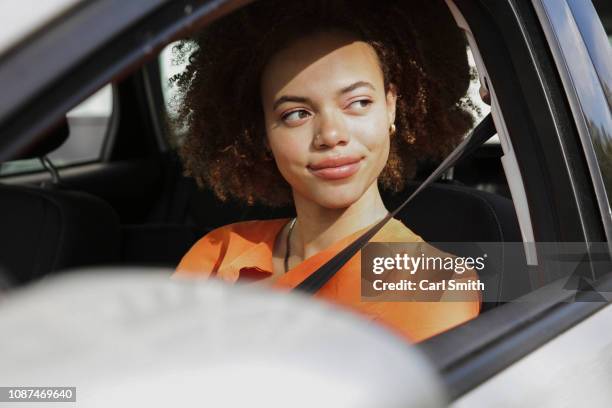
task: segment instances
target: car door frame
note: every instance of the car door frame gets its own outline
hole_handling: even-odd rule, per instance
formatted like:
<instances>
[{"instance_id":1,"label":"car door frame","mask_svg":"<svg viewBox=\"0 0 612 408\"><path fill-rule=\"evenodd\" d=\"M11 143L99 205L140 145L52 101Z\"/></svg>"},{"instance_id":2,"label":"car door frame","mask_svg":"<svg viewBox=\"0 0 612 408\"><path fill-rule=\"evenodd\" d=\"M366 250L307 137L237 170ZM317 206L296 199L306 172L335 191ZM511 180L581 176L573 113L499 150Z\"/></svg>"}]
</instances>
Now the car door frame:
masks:
<instances>
[{"instance_id":1,"label":"car door frame","mask_svg":"<svg viewBox=\"0 0 612 408\"><path fill-rule=\"evenodd\" d=\"M607 242L603 220L597 205L596 186L592 182L586 157L574 122L566 92L557 69L565 69L556 65L549 50L539 17L532 5L514 0L469 2L459 0L455 3L473 29L500 104L523 178L537 242L583 242L587 251L590 243ZM421 344L442 373L452 399L457 399L609 304L601 294L612 289L611 274L599 274L593 269L590 276L591 287L574 293L563 290L566 279L550 282L519 300L497 308L464 325L435 337ZM542 162L554 166L556 178L542 170ZM531 123L532 127L519 125L522 108L528 108L523 125ZM526 156L527 151L537 151L533 157ZM504 60L505 52L513 58ZM561 224L560 213L567 222ZM512 75L512 70L518 71L521 75ZM504 65L512 68L504 71Z\"/></svg>"},{"instance_id":2,"label":"car door frame","mask_svg":"<svg viewBox=\"0 0 612 408\"><path fill-rule=\"evenodd\" d=\"M523 180L531 214L535 240L547 242L604 242L606 237L584 153L581 148L569 106L532 5L514 0L463 0L456 3L474 30L503 113L517 157ZM47 28L43 34L31 36L29 44L0 60L0 77L16 72L22 64L38 64L51 56L63 55L65 64L49 70L41 80L18 92L18 86L10 88L4 96L15 104L10 108L0 104L0 161L29 146L43 130L49 127L70 109L105 84L123 78L156 56L164 45L248 2L244 1L209 1L198 4L185 0L147 1L146 6L125 12L125 2L108 0L88 3ZM457 398L605 306L605 302L573 302L574 293L564 297L546 292L547 287L543 286L530 295L539 302L513 302L493 310L466 324L423 343L420 348L429 354L442 375L452 398ZM79 38L80 34L89 36L74 53L62 53L63 43L53 43L50 39ZM608 274L593 284L596 290L612 290L612 280ZM90 30L92 15L104 30ZM538 152L533 158L519 153L526 151ZM509 68L514 81L504 81ZM116 23L112 21L122 14L126 17ZM593 293L587 292L578 294L587 298Z\"/></svg>"}]
</instances>

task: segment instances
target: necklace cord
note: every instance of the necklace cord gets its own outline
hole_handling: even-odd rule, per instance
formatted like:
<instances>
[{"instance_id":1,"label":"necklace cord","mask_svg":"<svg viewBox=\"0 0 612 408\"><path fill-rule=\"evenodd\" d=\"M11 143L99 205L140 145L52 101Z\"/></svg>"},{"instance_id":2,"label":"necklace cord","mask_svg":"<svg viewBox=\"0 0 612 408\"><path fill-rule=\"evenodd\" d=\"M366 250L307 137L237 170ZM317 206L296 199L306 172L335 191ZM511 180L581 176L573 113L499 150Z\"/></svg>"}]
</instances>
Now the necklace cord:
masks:
<instances>
[{"instance_id":1,"label":"necklace cord","mask_svg":"<svg viewBox=\"0 0 612 408\"><path fill-rule=\"evenodd\" d=\"M298 218L293 218L290 225L286 240L286 250L284 260L284 268L285 274L288 270L288 262L290 254L290 238L297 219Z\"/></svg>"}]
</instances>

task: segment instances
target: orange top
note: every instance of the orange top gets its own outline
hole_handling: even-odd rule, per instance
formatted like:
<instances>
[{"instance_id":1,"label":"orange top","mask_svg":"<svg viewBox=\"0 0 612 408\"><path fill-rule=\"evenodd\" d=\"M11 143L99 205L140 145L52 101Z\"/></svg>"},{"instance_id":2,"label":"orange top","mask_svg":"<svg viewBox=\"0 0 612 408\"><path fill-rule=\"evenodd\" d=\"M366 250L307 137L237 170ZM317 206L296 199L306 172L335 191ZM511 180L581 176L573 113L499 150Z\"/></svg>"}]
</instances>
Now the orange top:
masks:
<instances>
[{"instance_id":1,"label":"orange top","mask_svg":"<svg viewBox=\"0 0 612 408\"><path fill-rule=\"evenodd\" d=\"M480 309L480 296L478 292L460 301L419 302L415 301L398 302L363 301L361 297L361 255L359 251L314 295L356 311L391 328L412 342L418 342L442 332L476 317ZM290 219L275 219L271 220L238 222L218 228L208 233L192 246L182 259L173 276L189 276L208 277L212 275L230 282L246 279L264 278L273 274L273 250L277 235ZM282 290L291 290L370 227L366 227L346 237L324 250L308 258L275 281L272 286ZM424 242L415 234L399 220L390 219L369 242ZM472 271L471 279L476 274Z\"/></svg>"}]
</instances>

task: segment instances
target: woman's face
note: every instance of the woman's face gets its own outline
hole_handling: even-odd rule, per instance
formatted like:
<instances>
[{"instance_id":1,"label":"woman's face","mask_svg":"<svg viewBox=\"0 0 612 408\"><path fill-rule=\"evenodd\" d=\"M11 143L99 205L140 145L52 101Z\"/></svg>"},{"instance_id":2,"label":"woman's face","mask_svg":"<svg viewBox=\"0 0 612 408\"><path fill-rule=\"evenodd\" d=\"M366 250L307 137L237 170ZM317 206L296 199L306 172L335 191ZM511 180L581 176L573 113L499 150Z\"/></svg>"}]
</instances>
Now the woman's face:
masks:
<instances>
[{"instance_id":1,"label":"woman's face","mask_svg":"<svg viewBox=\"0 0 612 408\"><path fill-rule=\"evenodd\" d=\"M261 90L268 144L272 152L279 170L295 193L326 208L346 208L359 199L376 180L387 162L390 142L389 129L395 118L396 93L393 86L385 93L383 75L376 52L370 45L342 32L327 32L314 34L296 41L273 56L264 69L261 82Z\"/></svg>"}]
</instances>

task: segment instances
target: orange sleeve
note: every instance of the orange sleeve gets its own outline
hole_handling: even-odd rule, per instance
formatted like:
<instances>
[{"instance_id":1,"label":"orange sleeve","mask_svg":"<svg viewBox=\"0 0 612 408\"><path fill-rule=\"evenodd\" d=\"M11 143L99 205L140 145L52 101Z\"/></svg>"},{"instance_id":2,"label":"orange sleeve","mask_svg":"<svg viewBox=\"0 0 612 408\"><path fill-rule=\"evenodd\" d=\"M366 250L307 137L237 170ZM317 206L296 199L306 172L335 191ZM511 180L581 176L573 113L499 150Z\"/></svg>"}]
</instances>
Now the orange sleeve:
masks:
<instances>
[{"instance_id":1,"label":"orange sleeve","mask_svg":"<svg viewBox=\"0 0 612 408\"><path fill-rule=\"evenodd\" d=\"M216 272L229 244L229 230L228 226L223 226L208 233L196 242L182 258L173 276L190 276L207 277Z\"/></svg>"}]
</instances>

